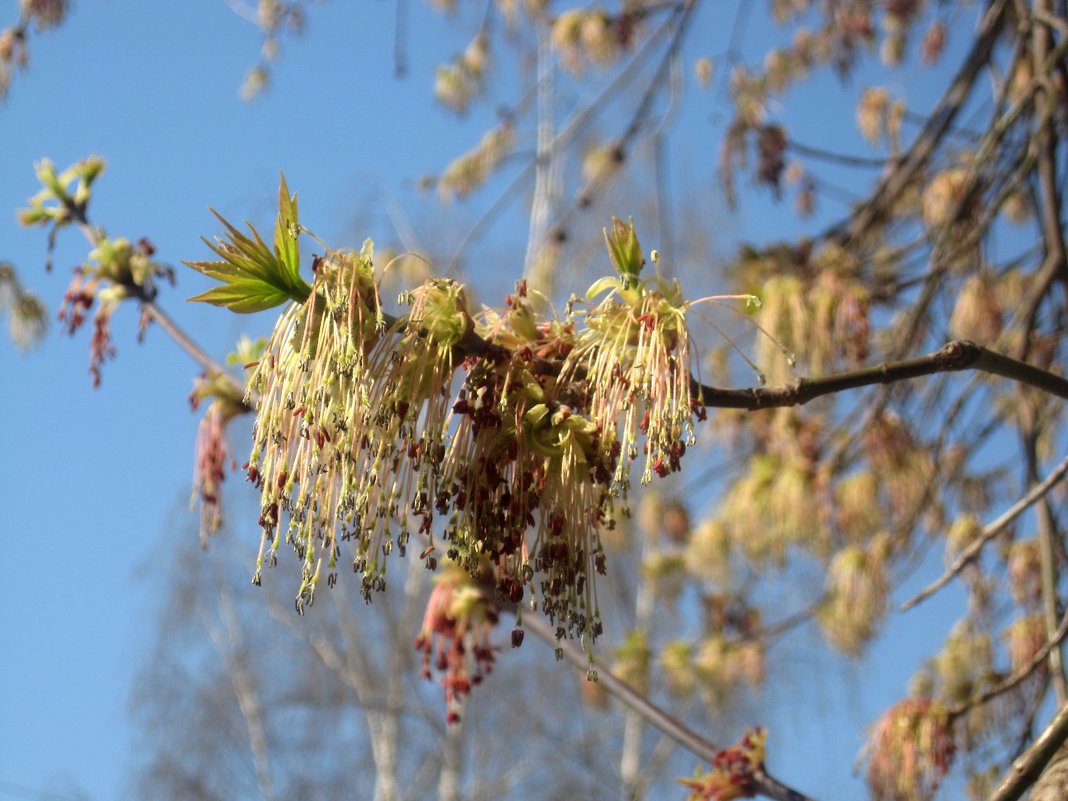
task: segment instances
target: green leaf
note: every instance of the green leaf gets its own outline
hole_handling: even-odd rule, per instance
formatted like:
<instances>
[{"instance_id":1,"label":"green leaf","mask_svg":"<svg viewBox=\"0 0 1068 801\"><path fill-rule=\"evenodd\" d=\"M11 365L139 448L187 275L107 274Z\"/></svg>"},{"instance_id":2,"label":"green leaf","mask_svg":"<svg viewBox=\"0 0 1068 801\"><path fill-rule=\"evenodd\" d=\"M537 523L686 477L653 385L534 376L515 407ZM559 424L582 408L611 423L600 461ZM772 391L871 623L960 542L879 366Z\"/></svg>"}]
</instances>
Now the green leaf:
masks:
<instances>
[{"instance_id":1,"label":"green leaf","mask_svg":"<svg viewBox=\"0 0 1068 801\"><path fill-rule=\"evenodd\" d=\"M247 281L236 281L214 287L189 299L191 301L204 302L227 308L234 312L244 314L262 311L285 303L290 297L283 291L272 287L262 282L246 280Z\"/></svg>"},{"instance_id":2,"label":"green leaf","mask_svg":"<svg viewBox=\"0 0 1068 801\"><path fill-rule=\"evenodd\" d=\"M267 245L253 226L247 223L250 235L239 230L214 210L212 212L225 228L224 234L213 241L203 240L220 259L186 262L187 266L224 284L190 299L222 306L239 313L249 313L279 305L290 299L303 304L313 290L299 275L299 230L296 195L290 196L283 175L279 192L279 210L276 222L273 248Z\"/></svg>"},{"instance_id":3,"label":"green leaf","mask_svg":"<svg viewBox=\"0 0 1068 801\"><path fill-rule=\"evenodd\" d=\"M637 286L638 277L645 262L632 217L627 224L613 216L611 230L604 229L604 238L609 255L614 267L627 284L627 288L633 289Z\"/></svg>"},{"instance_id":4,"label":"green leaf","mask_svg":"<svg viewBox=\"0 0 1068 801\"><path fill-rule=\"evenodd\" d=\"M226 362L227 366L245 365L257 361L262 357L267 345L267 338L261 337L254 340L243 334L236 344L235 351L227 355Z\"/></svg>"},{"instance_id":5,"label":"green leaf","mask_svg":"<svg viewBox=\"0 0 1068 801\"><path fill-rule=\"evenodd\" d=\"M531 407L524 413L523 422L532 428L539 428L542 422L549 414L549 409L547 405L542 402Z\"/></svg>"},{"instance_id":6,"label":"green leaf","mask_svg":"<svg viewBox=\"0 0 1068 801\"><path fill-rule=\"evenodd\" d=\"M291 287L298 287L304 283L300 276L299 269L300 265L298 239L300 230L298 217L297 198L295 194L290 196L283 172L281 176L279 191L279 211L275 228L274 251L284 269L285 277Z\"/></svg>"},{"instance_id":7,"label":"green leaf","mask_svg":"<svg viewBox=\"0 0 1068 801\"><path fill-rule=\"evenodd\" d=\"M599 279L593 283L587 291L586 296L591 300L609 290L621 290L623 285L620 279L608 276Z\"/></svg>"}]
</instances>

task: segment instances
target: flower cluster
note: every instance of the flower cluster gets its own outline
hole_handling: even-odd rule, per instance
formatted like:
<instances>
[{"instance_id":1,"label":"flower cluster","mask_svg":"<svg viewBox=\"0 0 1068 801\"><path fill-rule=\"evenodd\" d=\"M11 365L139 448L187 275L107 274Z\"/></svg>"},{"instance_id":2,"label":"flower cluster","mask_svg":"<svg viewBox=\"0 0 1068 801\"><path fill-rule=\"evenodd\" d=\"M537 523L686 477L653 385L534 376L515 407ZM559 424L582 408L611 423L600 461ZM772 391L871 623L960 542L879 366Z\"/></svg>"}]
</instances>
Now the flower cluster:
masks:
<instances>
[{"instance_id":1,"label":"flower cluster","mask_svg":"<svg viewBox=\"0 0 1068 801\"><path fill-rule=\"evenodd\" d=\"M261 582L263 565L274 565L283 540L294 548L302 563L302 580L295 604L299 612L312 603L321 580L334 584L343 541L350 540L364 598L385 586L386 559L395 547L403 554L413 533L431 570L441 557L489 587L493 600L539 608L556 627L557 637L579 637L588 649L602 628L593 577L606 570L600 531L613 526L618 505L626 503L632 462L643 460L642 481L674 471L693 436L693 419L703 412L692 397L685 301L676 285L638 276L644 262L633 225L616 220L605 238L618 276L595 284L585 312L570 308L564 320L539 315L537 298L521 282L504 311L471 316L462 284L434 277L399 297L407 312L396 319L382 312L370 240L360 253L332 251L315 260L312 285L297 281L296 202L283 187L274 252L254 233L250 238L228 226L228 241L212 245L223 261L194 263L195 268L227 283L197 297L241 311L270 304L278 292L292 298L250 375L245 401L257 410L247 477L261 489L261 545L254 580ZM256 296L254 303L238 296L246 283Z\"/></svg>"},{"instance_id":2,"label":"flower cluster","mask_svg":"<svg viewBox=\"0 0 1068 801\"><path fill-rule=\"evenodd\" d=\"M19 0L19 18L17 23L0 30L0 100L4 99L16 71L23 69L28 65L30 58L28 44L28 36L31 25L38 32L57 26L62 22L69 8L69 0Z\"/></svg>"},{"instance_id":3,"label":"flower cluster","mask_svg":"<svg viewBox=\"0 0 1068 801\"><path fill-rule=\"evenodd\" d=\"M448 280L432 279L403 298L411 304L410 314L389 325L381 310L373 276L373 250L369 241L360 254L336 252L316 261L316 281L305 303L291 306L281 317L264 354L250 378L249 391L259 395L252 453L246 467L250 480L263 488L260 519L264 534L255 580L265 559L273 564L283 533L304 561L303 581L297 600L298 611L312 601L325 564L332 574L339 554L338 539L353 539L356 543L355 570L363 574L362 593L384 586L385 559L396 543L403 552L412 528L429 535L445 439L454 348L473 325L467 312L462 287Z\"/></svg>"},{"instance_id":4,"label":"flower cluster","mask_svg":"<svg viewBox=\"0 0 1068 801\"><path fill-rule=\"evenodd\" d=\"M485 133L474 148L458 157L448 165L437 182L439 197L446 202L456 196L463 198L484 184L514 149L515 141L514 125L506 119L501 124Z\"/></svg>"},{"instance_id":5,"label":"flower cluster","mask_svg":"<svg viewBox=\"0 0 1068 801\"><path fill-rule=\"evenodd\" d=\"M434 91L437 99L447 107L461 115L465 113L472 99L481 93L489 59L488 45L489 41L487 34L479 33L462 54L454 58L452 62L437 68Z\"/></svg>"},{"instance_id":6,"label":"flower cluster","mask_svg":"<svg viewBox=\"0 0 1068 801\"><path fill-rule=\"evenodd\" d=\"M597 7L568 9L559 14L553 22L551 29L551 42L564 68L578 76L583 72L587 61L601 67L608 67L632 47L636 39L636 29L644 14L639 3L635 7L614 16Z\"/></svg>"},{"instance_id":7,"label":"flower cluster","mask_svg":"<svg viewBox=\"0 0 1068 801\"><path fill-rule=\"evenodd\" d=\"M432 667L443 674L442 679L448 711L447 723L456 723L460 720L459 709L472 687L480 683L485 675L492 671L495 649L490 643L489 634L499 620L500 606L493 598L492 588L474 579L463 569L450 563L437 577L427 605L422 627L414 646L423 654L423 677L430 680Z\"/></svg>"},{"instance_id":8,"label":"flower cluster","mask_svg":"<svg viewBox=\"0 0 1068 801\"><path fill-rule=\"evenodd\" d=\"M59 319L71 336L85 321L93 304L98 305L93 318L94 330L91 340L90 369L94 386L100 385L102 363L116 354L110 336L111 317L120 302L131 297L149 303L156 297L159 282L163 280L173 284L174 276L171 267L154 260L155 248L145 237L134 243L124 237L109 237L104 230L89 223L87 211L93 184L106 166L100 157L89 157L59 172L47 158L36 164L36 173L42 187L18 213L19 223L25 226L50 226L50 252L60 228L78 225L94 245L87 262L76 267L59 313ZM141 326L142 334L147 324L147 317L142 315ZM45 267L51 269L51 255Z\"/></svg>"},{"instance_id":9,"label":"flower cluster","mask_svg":"<svg viewBox=\"0 0 1068 801\"><path fill-rule=\"evenodd\" d=\"M868 781L873 797L879 801L924 801L933 797L952 762L955 750L951 721L946 708L938 702L923 697L900 702L888 710L875 725L868 747Z\"/></svg>"},{"instance_id":10,"label":"flower cluster","mask_svg":"<svg viewBox=\"0 0 1068 801\"><path fill-rule=\"evenodd\" d=\"M237 468L224 434L227 424L233 419L249 409L244 403L240 385L229 376L219 372L206 372L198 378L189 397L190 406L195 412L203 402L208 402L207 409L198 428L195 450L192 505L199 499L201 512L200 535L202 547L206 547L208 537L218 532L223 523L221 487L227 473L227 465L231 471ZM238 351L227 360L248 363L254 352L258 355L258 345L244 336L238 345Z\"/></svg>"},{"instance_id":11,"label":"flower cluster","mask_svg":"<svg viewBox=\"0 0 1068 801\"><path fill-rule=\"evenodd\" d=\"M866 547L855 544L846 546L837 553L828 567L826 585L826 602L820 609L818 621L829 642L840 651L853 655L861 654L865 645L876 635L886 613L889 588L887 565L892 548L889 536L882 533L875 536Z\"/></svg>"},{"instance_id":12,"label":"flower cluster","mask_svg":"<svg viewBox=\"0 0 1068 801\"><path fill-rule=\"evenodd\" d=\"M678 782L692 790L687 801L730 801L734 799L752 797L757 793L754 781L754 771L763 770L766 751L767 732L759 727L745 735L738 743L718 753L709 771L697 771L693 779L679 779Z\"/></svg>"},{"instance_id":13,"label":"flower cluster","mask_svg":"<svg viewBox=\"0 0 1068 801\"><path fill-rule=\"evenodd\" d=\"M25 352L38 343L43 336L47 327L47 313L45 307L36 295L22 286L13 266L9 263L0 261L0 316L6 311L9 315L9 331L11 339L19 350Z\"/></svg>"},{"instance_id":14,"label":"flower cluster","mask_svg":"<svg viewBox=\"0 0 1068 801\"><path fill-rule=\"evenodd\" d=\"M588 387L592 416L622 453L614 477L617 486L625 492L630 465L639 458L638 437L644 434L645 442L642 484L650 484L653 471L662 477L678 470L687 445L694 443L693 418L703 413L695 404L690 392L689 345L685 324L685 303L677 285L673 287L661 281L629 287L613 278L606 284L598 281L597 291L611 287L617 297L610 296L586 315L586 328L578 336L560 379ZM621 431L616 429L615 421L622 421Z\"/></svg>"},{"instance_id":15,"label":"flower cluster","mask_svg":"<svg viewBox=\"0 0 1068 801\"><path fill-rule=\"evenodd\" d=\"M173 284L173 274L170 268L151 260L156 248L144 237L136 244L121 236L111 240L102 234L97 237L97 246L89 253L91 262L75 268L73 277L66 291L58 316L68 334L73 335L87 319L89 311L98 300L97 309L93 316L93 332L90 342L90 372L94 386L99 386L102 376L101 369L106 360L114 358L116 351L111 341L110 328L111 319L121 300L133 297L150 300L156 296L156 279L161 277ZM142 332L147 322L142 318Z\"/></svg>"}]
</instances>

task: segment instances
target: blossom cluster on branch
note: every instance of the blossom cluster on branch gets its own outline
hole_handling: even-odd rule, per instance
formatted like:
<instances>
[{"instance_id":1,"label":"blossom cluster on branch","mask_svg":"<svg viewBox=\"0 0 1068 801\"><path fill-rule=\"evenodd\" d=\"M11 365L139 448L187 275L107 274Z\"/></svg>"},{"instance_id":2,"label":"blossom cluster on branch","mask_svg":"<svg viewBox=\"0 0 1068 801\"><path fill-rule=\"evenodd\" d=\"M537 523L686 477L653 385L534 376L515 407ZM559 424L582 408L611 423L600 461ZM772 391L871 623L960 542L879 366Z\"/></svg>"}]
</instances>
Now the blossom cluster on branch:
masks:
<instances>
[{"instance_id":1,"label":"blossom cluster on branch","mask_svg":"<svg viewBox=\"0 0 1068 801\"><path fill-rule=\"evenodd\" d=\"M555 626L557 637L580 637L588 650L602 629L594 578L606 570L600 531L613 527L618 509L626 510L632 468L637 462L643 484L677 470L704 409L691 393L691 346L686 317L689 306L677 283L640 275L646 262L633 224L615 220L604 236L616 275L596 281L584 299L573 298L562 318L539 313L541 299L521 281L502 309L472 313L462 283L434 277L398 298L408 312L396 317L383 313L370 239L358 253L335 249L315 258L311 285L299 278L297 203L283 183L273 250L254 231L247 237L228 224L226 238L209 243L220 259L189 266L224 283L195 298L243 312L287 303L261 356L251 366L245 402L257 412L247 476L262 492L259 521L263 533L254 581L260 583L262 566L275 564L283 541L295 550L302 564L296 607L302 613L322 581L334 584L343 540L353 542L352 568L362 576L361 593L366 597L386 584L386 559L395 548L403 554L415 534L429 569L442 557L493 587L496 598L542 611Z\"/></svg>"}]
</instances>

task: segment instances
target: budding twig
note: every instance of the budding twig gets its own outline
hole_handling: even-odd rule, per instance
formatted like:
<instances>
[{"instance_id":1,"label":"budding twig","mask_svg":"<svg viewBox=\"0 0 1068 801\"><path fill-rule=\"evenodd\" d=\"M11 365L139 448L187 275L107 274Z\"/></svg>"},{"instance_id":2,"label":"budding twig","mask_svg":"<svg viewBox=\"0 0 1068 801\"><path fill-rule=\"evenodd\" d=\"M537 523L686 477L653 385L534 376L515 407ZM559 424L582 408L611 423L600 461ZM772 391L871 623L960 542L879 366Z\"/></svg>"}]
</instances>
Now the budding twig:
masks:
<instances>
[{"instance_id":1,"label":"budding twig","mask_svg":"<svg viewBox=\"0 0 1068 801\"><path fill-rule=\"evenodd\" d=\"M183 329L160 307L153 301L142 300L142 308L147 315L159 325L170 338L208 373L231 377L224 367L204 351L194 339ZM238 397L245 389L234 378L233 382L237 390Z\"/></svg>"},{"instance_id":2,"label":"budding twig","mask_svg":"<svg viewBox=\"0 0 1068 801\"><path fill-rule=\"evenodd\" d=\"M986 64L1001 31L1008 0L995 0L986 11L973 45L958 73L933 111L927 118L924 127L903 158L899 166L882 179L863 206L855 213L826 232L824 237L845 242L858 240L875 224L883 220L888 210L926 164L966 101L982 67Z\"/></svg>"},{"instance_id":3,"label":"budding twig","mask_svg":"<svg viewBox=\"0 0 1068 801\"><path fill-rule=\"evenodd\" d=\"M1050 653L1062 643L1068 635L1068 612L1062 618L1059 626L1052 637L1043 647L1038 650L1026 664L997 684L978 694L966 701L956 705L949 710L949 716L951 720L957 719L973 708L987 702L1000 695L1013 689L1027 679L1049 657Z\"/></svg>"},{"instance_id":4,"label":"budding twig","mask_svg":"<svg viewBox=\"0 0 1068 801\"><path fill-rule=\"evenodd\" d=\"M901 611L906 611L928 598L947 584L978 556L984 546L997 536L1021 514L1042 497L1068 473L1068 456L1043 481L1035 486L1001 515L985 527L974 541L964 549L945 573L915 596L902 604Z\"/></svg>"}]
</instances>

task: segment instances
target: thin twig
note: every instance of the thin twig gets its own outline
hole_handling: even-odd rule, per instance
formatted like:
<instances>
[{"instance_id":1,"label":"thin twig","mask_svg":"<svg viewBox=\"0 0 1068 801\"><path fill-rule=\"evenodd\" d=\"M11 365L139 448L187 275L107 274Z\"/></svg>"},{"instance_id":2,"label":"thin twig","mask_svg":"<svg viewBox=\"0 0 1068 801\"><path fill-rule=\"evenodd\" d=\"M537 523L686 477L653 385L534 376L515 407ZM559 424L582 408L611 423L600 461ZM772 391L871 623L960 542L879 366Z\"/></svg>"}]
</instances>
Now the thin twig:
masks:
<instances>
[{"instance_id":1,"label":"thin twig","mask_svg":"<svg viewBox=\"0 0 1068 801\"><path fill-rule=\"evenodd\" d=\"M933 374L965 370L976 370L1011 379L1068 400L1068 380L1029 364L989 350L969 340L957 340L926 356L892 362L812 379L801 378L793 384L783 387L735 389L712 387L695 383L694 394L704 406L712 408L733 408L753 410L806 404L819 397L861 387L892 383Z\"/></svg>"},{"instance_id":2,"label":"thin twig","mask_svg":"<svg viewBox=\"0 0 1068 801\"><path fill-rule=\"evenodd\" d=\"M766 644L812 619L826 603L829 597L825 592L816 600L799 610L786 616L782 619L758 628L750 635L744 638L740 638L737 642L760 641Z\"/></svg>"},{"instance_id":3,"label":"thin twig","mask_svg":"<svg viewBox=\"0 0 1068 801\"><path fill-rule=\"evenodd\" d=\"M1054 28L1063 36L1068 36L1068 22L1064 19L1040 7L1033 9L1032 14L1035 19L1050 27Z\"/></svg>"},{"instance_id":4,"label":"thin twig","mask_svg":"<svg viewBox=\"0 0 1068 801\"><path fill-rule=\"evenodd\" d=\"M1068 456L1043 481L1035 486L994 521L984 527L979 535L956 559L945 573L915 596L902 604L901 611L906 611L928 598L947 584L964 569L964 567L977 557L985 545L997 536L1021 514L1044 495L1068 473Z\"/></svg>"},{"instance_id":5,"label":"thin twig","mask_svg":"<svg viewBox=\"0 0 1068 801\"><path fill-rule=\"evenodd\" d=\"M592 660L597 672L597 681L611 695L695 756L704 761L713 762L720 751L717 747L658 706L643 694L617 677L608 669ZM523 626L555 649L580 670L588 671L592 663L586 653L568 640L557 640L554 632L546 621L539 617L532 615L524 618ZM815 801L808 796L779 782L762 769L756 769L751 777L758 794L780 801Z\"/></svg>"},{"instance_id":6,"label":"thin twig","mask_svg":"<svg viewBox=\"0 0 1068 801\"><path fill-rule=\"evenodd\" d=\"M142 308L146 314L162 328L172 340L208 373L230 376L222 365L205 352L163 309L151 301L143 301ZM234 382L240 392L244 392L244 387L240 386L235 378Z\"/></svg>"},{"instance_id":7,"label":"thin twig","mask_svg":"<svg viewBox=\"0 0 1068 801\"><path fill-rule=\"evenodd\" d=\"M172 340L208 373L226 377L234 386L238 397L242 396L245 390L244 386L213 358L159 306L155 302L155 290L149 291L145 287L130 281L120 284L125 290L128 298L137 300L140 304L143 314L156 322ZM66 206L73 220L89 243L95 247L99 247L106 237L103 229L93 225L88 218L85 207L68 202Z\"/></svg>"},{"instance_id":8,"label":"thin twig","mask_svg":"<svg viewBox=\"0 0 1068 801\"><path fill-rule=\"evenodd\" d=\"M883 219L887 211L906 188L911 185L921 168L926 164L967 98L982 66L986 63L1001 30L1007 0L994 0L988 8L973 46L957 74L898 167L880 181L867 202L849 218L825 233L825 237L847 241L854 241L863 236L873 224Z\"/></svg>"},{"instance_id":9,"label":"thin twig","mask_svg":"<svg viewBox=\"0 0 1068 801\"><path fill-rule=\"evenodd\" d=\"M665 76L670 74L671 65L680 49L689 26L690 19L697 8L699 0L686 0L678 6L664 28L675 26L663 56L621 135L614 142L615 149L625 158L631 143L641 130L648 117L654 101L665 80ZM566 221L578 210L588 207L591 202L593 190L603 183L613 168L606 164L576 192L574 201L562 213L555 222L553 229L563 229Z\"/></svg>"},{"instance_id":10,"label":"thin twig","mask_svg":"<svg viewBox=\"0 0 1068 801\"><path fill-rule=\"evenodd\" d=\"M408 28L408 0L397 0L394 28L393 58L394 62L394 78L400 78L406 77L408 69L407 44Z\"/></svg>"},{"instance_id":11,"label":"thin twig","mask_svg":"<svg viewBox=\"0 0 1068 801\"><path fill-rule=\"evenodd\" d=\"M883 157L864 157L840 153L800 143L788 137L786 143L788 149L792 150L800 155L825 161L849 166L882 169L895 166L901 161L901 156Z\"/></svg>"},{"instance_id":12,"label":"thin twig","mask_svg":"<svg viewBox=\"0 0 1068 801\"><path fill-rule=\"evenodd\" d=\"M616 93L629 86L635 72L662 37L672 26L674 16L651 34L629 63L623 67L595 99L568 121L547 147L548 153L557 153L569 144ZM449 274L458 265L466 250L478 237L489 223L519 192L536 173L536 160L530 160L468 231L446 266L445 275Z\"/></svg>"},{"instance_id":13,"label":"thin twig","mask_svg":"<svg viewBox=\"0 0 1068 801\"><path fill-rule=\"evenodd\" d=\"M1060 537L1049 506L1048 497L1041 497L1036 504L1036 518L1042 610L1042 614L1047 636L1052 639L1058 628L1059 584L1054 541ZM1024 402L1025 408L1021 429L1026 459L1027 482L1033 485L1039 481L1037 445L1040 431L1037 413L1033 406ZM1062 705L1068 703L1068 679L1065 674L1063 654L1059 648L1049 651L1049 663L1050 677L1057 704Z\"/></svg>"},{"instance_id":14,"label":"thin twig","mask_svg":"<svg viewBox=\"0 0 1068 801\"><path fill-rule=\"evenodd\" d=\"M1068 612L1062 618L1059 626L1052 637L1026 664L994 686L978 694L972 698L951 708L948 713L951 720L958 718L977 706L984 704L994 698L1015 688L1035 672L1047 658L1054 648L1058 647L1068 635Z\"/></svg>"},{"instance_id":15,"label":"thin twig","mask_svg":"<svg viewBox=\"0 0 1068 801\"><path fill-rule=\"evenodd\" d=\"M536 162L532 160L518 173L468 231L446 266L443 275L450 275L459 265L461 260L467 249L477 238L485 228L508 203L525 187L526 183L535 172L536 168Z\"/></svg>"},{"instance_id":16,"label":"thin twig","mask_svg":"<svg viewBox=\"0 0 1068 801\"><path fill-rule=\"evenodd\" d=\"M1068 259L1061 220L1061 199L1056 174L1058 140L1055 126L1047 124L1057 102L1048 71L1053 68L1048 59L1051 50L1050 31L1046 26L1040 25L1032 29L1035 81L1041 83L1041 90L1036 94L1035 105L1040 127L1035 136L1038 149L1038 174L1041 197L1040 213L1044 239L1049 255L1056 260L1059 268L1063 273ZM1036 9L1050 11L1048 0L1039 0L1035 4Z\"/></svg>"}]
</instances>

